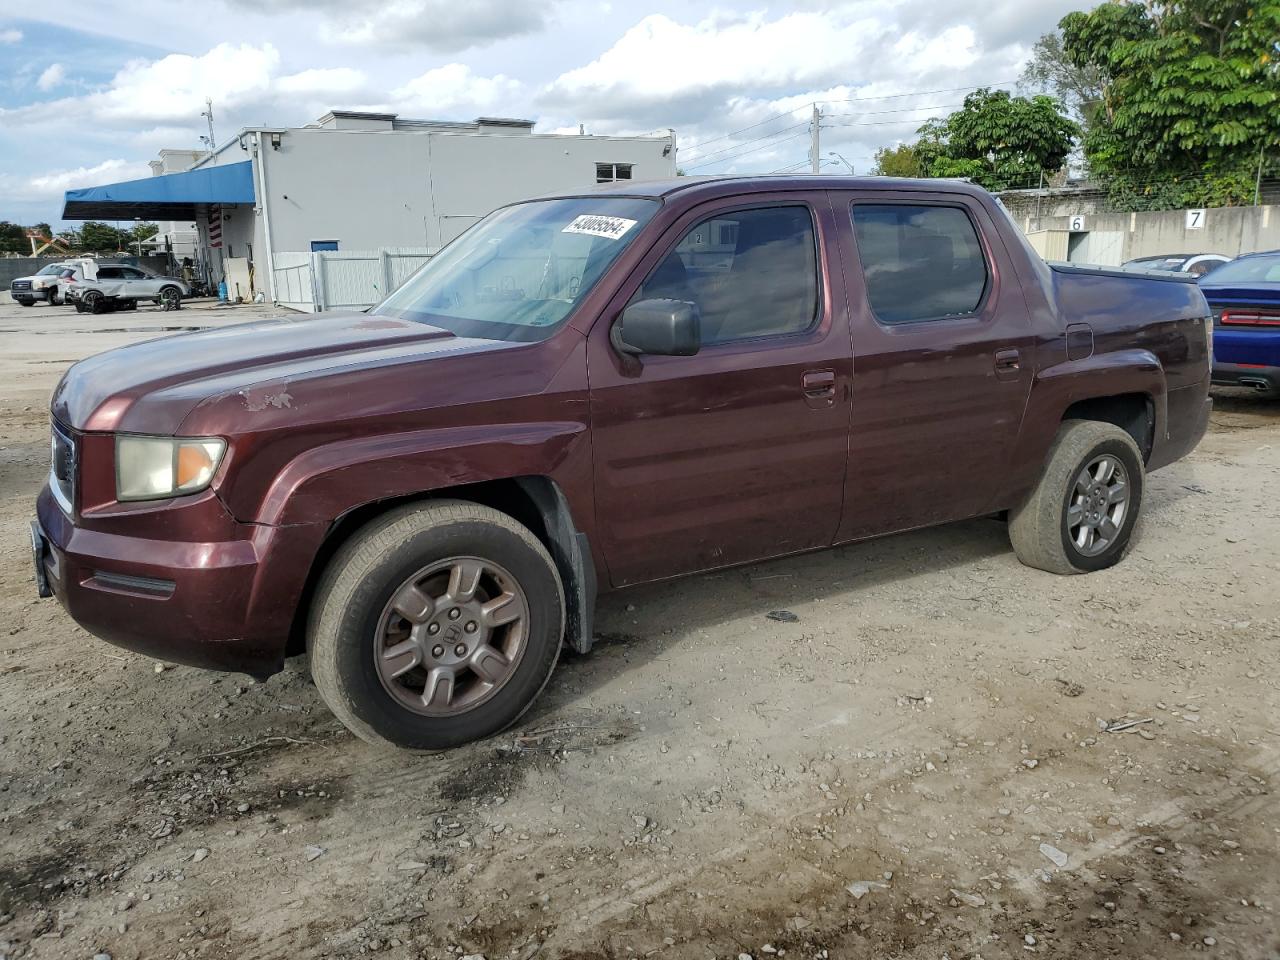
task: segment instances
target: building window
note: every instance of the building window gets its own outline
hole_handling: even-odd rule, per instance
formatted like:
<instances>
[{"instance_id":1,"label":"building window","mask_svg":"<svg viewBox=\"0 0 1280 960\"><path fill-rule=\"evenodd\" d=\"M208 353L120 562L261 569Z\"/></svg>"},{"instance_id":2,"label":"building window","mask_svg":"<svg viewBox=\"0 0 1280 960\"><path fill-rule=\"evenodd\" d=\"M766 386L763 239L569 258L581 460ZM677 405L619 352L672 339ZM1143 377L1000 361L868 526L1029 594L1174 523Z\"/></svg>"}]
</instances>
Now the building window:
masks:
<instances>
[{"instance_id":1,"label":"building window","mask_svg":"<svg viewBox=\"0 0 1280 960\"><path fill-rule=\"evenodd\" d=\"M596 163L596 183L607 183L632 179L632 164L610 163Z\"/></svg>"}]
</instances>

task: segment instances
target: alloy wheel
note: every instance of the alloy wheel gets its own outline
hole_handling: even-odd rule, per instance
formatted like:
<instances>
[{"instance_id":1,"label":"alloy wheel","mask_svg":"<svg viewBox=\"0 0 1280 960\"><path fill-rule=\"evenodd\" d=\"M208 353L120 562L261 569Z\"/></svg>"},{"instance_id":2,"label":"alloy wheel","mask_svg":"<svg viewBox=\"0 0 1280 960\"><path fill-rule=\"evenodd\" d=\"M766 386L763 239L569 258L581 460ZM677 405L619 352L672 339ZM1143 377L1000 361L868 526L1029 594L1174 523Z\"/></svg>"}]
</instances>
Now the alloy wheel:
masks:
<instances>
[{"instance_id":1,"label":"alloy wheel","mask_svg":"<svg viewBox=\"0 0 1280 960\"><path fill-rule=\"evenodd\" d=\"M452 716L471 710L495 695L515 672L527 647L529 606L521 586L506 569L493 562L474 557L452 557L423 568L403 582L392 595L379 619L374 647L375 666L382 685L402 706L420 715L436 717Z\"/></svg>"},{"instance_id":2,"label":"alloy wheel","mask_svg":"<svg viewBox=\"0 0 1280 960\"><path fill-rule=\"evenodd\" d=\"M1115 541L1123 527L1129 504L1130 488L1125 467L1118 458L1108 453L1091 459L1078 474L1069 496L1066 517L1067 534L1076 551L1084 556L1093 557L1105 552Z\"/></svg>"}]
</instances>

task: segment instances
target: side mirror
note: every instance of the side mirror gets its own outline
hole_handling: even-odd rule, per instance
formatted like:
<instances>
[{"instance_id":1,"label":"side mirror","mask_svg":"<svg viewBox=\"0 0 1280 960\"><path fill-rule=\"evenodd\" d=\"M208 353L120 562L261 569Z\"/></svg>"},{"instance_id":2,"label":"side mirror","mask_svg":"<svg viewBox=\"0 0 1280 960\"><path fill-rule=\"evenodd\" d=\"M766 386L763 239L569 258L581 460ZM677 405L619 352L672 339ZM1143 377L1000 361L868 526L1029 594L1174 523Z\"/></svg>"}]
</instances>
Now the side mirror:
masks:
<instances>
[{"instance_id":1,"label":"side mirror","mask_svg":"<svg viewBox=\"0 0 1280 960\"><path fill-rule=\"evenodd\" d=\"M635 302L626 307L611 330L611 340L619 353L679 356L693 356L700 350L700 317L697 307L691 302L669 299L649 299Z\"/></svg>"}]
</instances>

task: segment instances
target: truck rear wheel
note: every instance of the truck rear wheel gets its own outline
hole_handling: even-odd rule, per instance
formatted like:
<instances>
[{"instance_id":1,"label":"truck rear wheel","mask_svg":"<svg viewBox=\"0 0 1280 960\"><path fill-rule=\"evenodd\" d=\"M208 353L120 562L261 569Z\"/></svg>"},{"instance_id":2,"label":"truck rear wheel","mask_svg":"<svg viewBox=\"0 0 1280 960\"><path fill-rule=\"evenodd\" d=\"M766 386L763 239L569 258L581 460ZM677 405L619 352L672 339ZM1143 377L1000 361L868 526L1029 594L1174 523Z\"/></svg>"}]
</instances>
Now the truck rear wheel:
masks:
<instances>
[{"instance_id":1,"label":"truck rear wheel","mask_svg":"<svg viewBox=\"0 0 1280 960\"><path fill-rule=\"evenodd\" d=\"M313 680L330 709L354 734L371 743L420 750L445 749L496 733L520 718L546 684L558 659L565 622L563 590L559 574L547 550L530 531L499 511L464 501L435 501L396 509L367 524L340 548L321 577L308 622L308 657Z\"/></svg>"},{"instance_id":2,"label":"truck rear wheel","mask_svg":"<svg viewBox=\"0 0 1280 960\"><path fill-rule=\"evenodd\" d=\"M1076 420L1061 424L1041 479L1027 501L1009 514L1009 535L1021 563L1061 575L1102 570L1119 562L1127 548L1141 507L1145 476L1141 452L1132 437L1119 427L1103 422Z\"/></svg>"}]
</instances>

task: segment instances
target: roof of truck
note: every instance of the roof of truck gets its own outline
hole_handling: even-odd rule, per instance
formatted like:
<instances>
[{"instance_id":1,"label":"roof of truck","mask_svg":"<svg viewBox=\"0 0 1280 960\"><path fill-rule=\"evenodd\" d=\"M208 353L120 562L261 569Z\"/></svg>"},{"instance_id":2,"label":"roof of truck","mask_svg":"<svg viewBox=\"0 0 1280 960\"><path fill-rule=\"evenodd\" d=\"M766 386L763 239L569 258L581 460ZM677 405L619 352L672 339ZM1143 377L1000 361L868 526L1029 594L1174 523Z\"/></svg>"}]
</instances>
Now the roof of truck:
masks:
<instances>
[{"instance_id":1,"label":"roof of truck","mask_svg":"<svg viewBox=\"0 0 1280 960\"><path fill-rule=\"evenodd\" d=\"M676 195L722 195L728 192L745 193L806 190L851 189L880 191L901 190L916 190L986 196L987 191L965 180L817 175L744 175L740 176L696 176L654 180L620 181L599 186L592 191L592 195L664 199ZM583 195L565 192L552 195L559 197Z\"/></svg>"}]
</instances>

